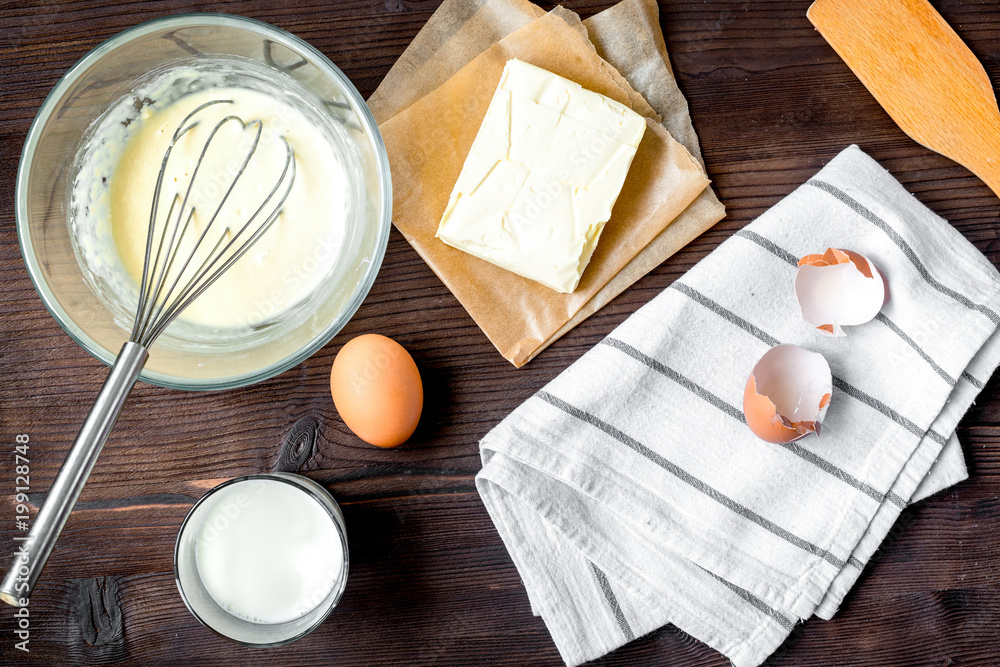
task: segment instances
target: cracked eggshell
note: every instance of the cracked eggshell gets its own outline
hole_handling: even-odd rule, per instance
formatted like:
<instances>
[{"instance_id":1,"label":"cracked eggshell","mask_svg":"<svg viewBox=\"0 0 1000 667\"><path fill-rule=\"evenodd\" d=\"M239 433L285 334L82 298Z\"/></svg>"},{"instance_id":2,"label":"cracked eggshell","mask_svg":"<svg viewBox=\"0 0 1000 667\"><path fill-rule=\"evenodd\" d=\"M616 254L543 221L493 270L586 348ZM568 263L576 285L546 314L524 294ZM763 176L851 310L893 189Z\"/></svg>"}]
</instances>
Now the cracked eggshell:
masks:
<instances>
[{"instance_id":1,"label":"cracked eggshell","mask_svg":"<svg viewBox=\"0 0 1000 667\"><path fill-rule=\"evenodd\" d=\"M865 257L852 251L830 248L823 254L808 255L800 259L795 279L795 291L804 321L826 334L836 336L845 336L842 326L857 325L868 322L878 314L886 300L886 292L884 280L874 265Z\"/></svg>"},{"instance_id":2,"label":"cracked eggshell","mask_svg":"<svg viewBox=\"0 0 1000 667\"><path fill-rule=\"evenodd\" d=\"M766 441L779 444L798 440L811 433L819 433L821 423L829 406L832 394L832 372L823 355L792 345L777 345L765 353L755 366L745 386L743 408L747 424L755 435Z\"/></svg>"}]
</instances>

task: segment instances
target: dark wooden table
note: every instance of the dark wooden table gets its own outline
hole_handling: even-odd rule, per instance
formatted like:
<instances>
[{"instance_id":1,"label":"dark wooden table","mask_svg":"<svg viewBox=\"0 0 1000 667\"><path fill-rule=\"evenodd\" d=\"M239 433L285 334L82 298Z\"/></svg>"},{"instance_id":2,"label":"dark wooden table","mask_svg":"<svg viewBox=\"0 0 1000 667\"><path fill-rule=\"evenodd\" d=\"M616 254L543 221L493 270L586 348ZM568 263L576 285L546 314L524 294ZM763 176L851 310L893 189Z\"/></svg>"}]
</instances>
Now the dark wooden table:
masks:
<instances>
[{"instance_id":1,"label":"dark wooden table","mask_svg":"<svg viewBox=\"0 0 1000 667\"><path fill-rule=\"evenodd\" d=\"M951 222L995 263L1000 263L1000 200L962 168L912 142L898 129L805 18L808 2L727 2L719 0L679 0L662 3L662 23L681 87L687 96L715 188L728 210L728 217L519 371L502 359L457 302L394 229L379 279L353 321L309 361L266 382L240 390L199 395L137 386L61 537L30 604L30 654L14 650L14 609L0 607L0 665L115 664L559 665L561 661L541 620L532 616L520 579L475 491L473 479L480 466L477 442L499 420L734 232L786 195L848 144L857 143L890 170L915 196ZM120 4L63 0L0 1L0 547L0 565L5 571L14 548L14 434L30 433L32 499L47 490L107 371L72 342L43 308L23 267L14 229L14 174L26 130L46 94L69 67L100 41L143 20L179 11L208 10L248 15L284 28L312 43L340 66L367 97L435 8L436 1L375 0L204 3L164 0ZM906 511L834 621L809 620L769 662L775 665L996 665L1000 659L1000 380L993 380L959 427L972 478ZM296 644L265 651L242 648L205 630L184 608L172 579L172 551L177 529L192 503L221 479L280 467L295 469L324 483L342 505L350 531L351 576L341 605L322 627ZM401 449L382 451L358 441L339 420L328 392L328 372L343 342L366 331L392 336L410 350L423 373L427 407L416 436ZM601 665L727 665L724 657L668 626L595 662ZM951 0L934 3L984 63L993 81L1000 81L1000 5ZM607 6L607 2L568 2L585 17Z\"/></svg>"}]
</instances>

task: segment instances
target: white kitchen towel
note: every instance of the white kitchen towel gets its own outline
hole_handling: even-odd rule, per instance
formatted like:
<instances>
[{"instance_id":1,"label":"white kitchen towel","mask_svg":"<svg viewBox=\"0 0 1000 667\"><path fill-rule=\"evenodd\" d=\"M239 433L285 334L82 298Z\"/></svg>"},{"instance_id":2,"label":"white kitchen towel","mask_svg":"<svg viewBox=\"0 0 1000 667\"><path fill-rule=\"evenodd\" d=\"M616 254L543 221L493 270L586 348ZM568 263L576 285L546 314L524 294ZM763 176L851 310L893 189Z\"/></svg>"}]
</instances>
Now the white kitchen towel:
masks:
<instances>
[{"instance_id":1,"label":"white kitchen towel","mask_svg":"<svg viewBox=\"0 0 1000 667\"><path fill-rule=\"evenodd\" d=\"M737 667L762 663L802 618L832 615L907 503L962 479L967 474L954 428L1000 361L1000 274L961 234L911 196L878 164L852 145L813 178L722 245L501 422L481 442L483 469L476 478L479 492L525 584L534 613L541 615L568 666L595 658L669 622L727 655ZM834 373L834 392L821 435L784 445L769 444L750 434L741 411L744 386L754 364L771 346L789 342L824 354ZM853 249L868 257L885 276L891 297L875 321L847 329L847 338L828 338L802 322L792 288L798 258L830 247Z\"/></svg>"}]
</instances>

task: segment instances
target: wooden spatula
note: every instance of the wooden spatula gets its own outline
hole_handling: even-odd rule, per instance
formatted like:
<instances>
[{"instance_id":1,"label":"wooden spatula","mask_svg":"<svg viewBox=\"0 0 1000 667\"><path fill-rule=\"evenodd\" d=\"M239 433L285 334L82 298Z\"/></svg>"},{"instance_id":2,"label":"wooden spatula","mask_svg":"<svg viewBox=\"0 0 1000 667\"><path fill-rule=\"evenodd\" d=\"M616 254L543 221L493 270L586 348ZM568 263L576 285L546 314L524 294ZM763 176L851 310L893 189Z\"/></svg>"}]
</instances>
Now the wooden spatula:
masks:
<instances>
[{"instance_id":1,"label":"wooden spatula","mask_svg":"<svg viewBox=\"0 0 1000 667\"><path fill-rule=\"evenodd\" d=\"M992 86L981 63L927 0L816 0L808 12L808 18L859 78L905 133L924 146L956 161L972 171L1000 197L1000 113Z\"/></svg>"}]
</instances>

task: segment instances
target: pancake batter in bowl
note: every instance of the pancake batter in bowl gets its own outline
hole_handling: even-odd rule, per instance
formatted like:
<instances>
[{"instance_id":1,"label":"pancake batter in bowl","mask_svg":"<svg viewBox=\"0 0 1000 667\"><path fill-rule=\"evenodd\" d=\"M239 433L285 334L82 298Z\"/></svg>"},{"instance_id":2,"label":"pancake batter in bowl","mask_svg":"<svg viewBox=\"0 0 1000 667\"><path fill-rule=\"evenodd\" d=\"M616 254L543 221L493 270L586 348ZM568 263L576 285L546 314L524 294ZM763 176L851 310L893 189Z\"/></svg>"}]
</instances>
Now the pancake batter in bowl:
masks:
<instances>
[{"instance_id":1,"label":"pancake batter in bowl","mask_svg":"<svg viewBox=\"0 0 1000 667\"><path fill-rule=\"evenodd\" d=\"M364 176L356 149L348 135L354 128L337 114L337 108L310 94L284 73L235 56L214 56L178 63L153 72L98 118L82 139L72 171L68 223L75 253L88 285L106 305L124 331L131 331L135 315L156 181L164 155L178 125L197 107L216 100L187 122L196 126L180 138L171 153L158 205L154 243L173 203L175 223L182 200L188 196L184 219L193 206L195 211L178 256L178 267L189 255L185 252L210 223L203 245L211 249L220 237L227 241L249 220L277 183L275 203L285 194L287 183L281 181L289 146L294 152L294 178L280 216L240 260L187 308L160 339L159 347L250 349L294 329L313 315L317 304L340 298L355 285L349 258L357 249L367 210L362 189ZM220 120L231 115L247 123L225 122L210 145L196 178L192 182L193 168L212 130ZM260 133L256 149L251 149L259 121ZM273 203L253 224L263 222ZM233 191L224 199L225 192L235 180Z\"/></svg>"},{"instance_id":2,"label":"pancake batter in bowl","mask_svg":"<svg viewBox=\"0 0 1000 667\"><path fill-rule=\"evenodd\" d=\"M319 249L328 262L342 242L347 214L348 188L344 167L321 130L298 109L262 92L238 88L213 88L182 97L159 111L148 111L140 117L141 126L129 140L111 180L109 208L113 240L125 269L137 283L142 277L152 196L163 157L178 126L192 111L209 102L223 100L199 111L189 122L196 125L182 136L171 152L158 206L157 225L163 225L174 201L173 221L177 220L181 202L188 196L183 218L194 209L178 258L187 258L194 242L210 225L203 242L179 284L183 284L219 238L231 239L253 216L277 183L281 185L272 203L287 189L281 175L287 161L286 140L294 152L295 172L289 195L275 224L224 275L187 308L181 316L188 322L215 328L253 326L304 301L326 274L318 256L306 262ZM195 178L195 165L215 126L230 115L247 122L246 126L233 119L223 124L209 145ZM252 233L267 217L260 214L245 234ZM256 147L252 144L259 128L251 120L262 121ZM225 191L236 181L228 198ZM168 238L175 221L167 226ZM159 226L153 238L159 239Z\"/></svg>"}]
</instances>

